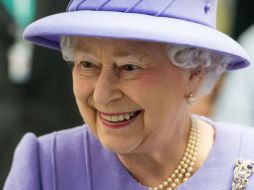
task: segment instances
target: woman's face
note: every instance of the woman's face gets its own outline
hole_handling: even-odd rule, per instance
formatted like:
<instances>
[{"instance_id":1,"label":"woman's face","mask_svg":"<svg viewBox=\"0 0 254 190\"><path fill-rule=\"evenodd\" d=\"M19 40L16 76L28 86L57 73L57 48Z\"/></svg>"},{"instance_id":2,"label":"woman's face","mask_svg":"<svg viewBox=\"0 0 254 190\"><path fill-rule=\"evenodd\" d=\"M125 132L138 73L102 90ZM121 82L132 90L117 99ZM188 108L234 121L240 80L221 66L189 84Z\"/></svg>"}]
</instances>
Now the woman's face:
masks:
<instances>
[{"instance_id":1,"label":"woman's face","mask_svg":"<svg viewBox=\"0 0 254 190\"><path fill-rule=\"evenodd\" d=\"M117 153L131 153L142 149L142 147L148 147L165 136L170 134L170 129L180 115L186 111L186 105L185 96L190 80L190 75L189 71L180 69L172 65L165 52L165 45L158 43L153 43L133 41L106 39L84 38L78 38L75 48L75 63L73 71L73 85L75 97L81 114L83 118L93 132L105 147Z\"/></svg>"}]
</instances>

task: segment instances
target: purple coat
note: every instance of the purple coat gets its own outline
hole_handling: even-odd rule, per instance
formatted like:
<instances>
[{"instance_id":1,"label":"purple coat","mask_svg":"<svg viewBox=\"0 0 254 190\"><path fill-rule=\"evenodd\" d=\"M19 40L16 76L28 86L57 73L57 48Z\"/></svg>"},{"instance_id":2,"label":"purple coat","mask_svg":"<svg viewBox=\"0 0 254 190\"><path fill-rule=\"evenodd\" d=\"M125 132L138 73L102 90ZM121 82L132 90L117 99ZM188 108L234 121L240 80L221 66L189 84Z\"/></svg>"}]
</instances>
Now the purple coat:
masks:
<instances>
[{"instance_id":1,"label":"purple coat","mask_svg":"<svg viewBox=\"0 0 254 190\"><path fill-rule=\"evenodd\" d=\"M34 134L29 133L24 136L16 149L11 170L4 186L4 190L145 190L146 188L135 181L117 158L115 154L105 149L90 131L86 125L53 133L37 138ZM216 136L214 145L207 159L202 167L185 183L180 186L177 190L230 190L233 176L234 163L237 158L242 157L245 159L254 159L254 129L224 124L212 123L216 131ZM254 190L254 173L250 178L247 190Z\"/></svg>"}]
</instances>

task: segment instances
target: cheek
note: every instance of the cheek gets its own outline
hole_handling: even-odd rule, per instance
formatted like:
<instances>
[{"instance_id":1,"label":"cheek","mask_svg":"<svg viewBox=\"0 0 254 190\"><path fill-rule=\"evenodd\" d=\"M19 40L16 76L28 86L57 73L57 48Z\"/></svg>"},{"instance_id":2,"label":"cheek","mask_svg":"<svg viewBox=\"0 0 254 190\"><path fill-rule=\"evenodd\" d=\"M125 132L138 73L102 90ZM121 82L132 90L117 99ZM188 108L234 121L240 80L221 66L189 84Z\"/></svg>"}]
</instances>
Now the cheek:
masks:
<instances>
[{"instance_id":1,"label":"cheek","mask_svg":"<svg viewBox=\"0 0 254 190\"><path fill-rule=\"evenodd\" d=\"M184 101L184 93L185 87L184 89L185 80L183 76L173 72L170 72L166 70L161 69L159 70L155 70L145 73L140 77L136 80L132 81L128 87L129 88L124 91L128 92L128 96L130 97L138 104L144 109L144 122L146 127L151 128L157 127L158 123L165 122L169 122L169 115L173 115L180 111L179 109Z\"/></svg>"},{"instance_id":2,"label":"cheek","mask_svg":"<svg viewBox=\"0 0 254 190\"><path fill-rule=\"evenodd\" d=\"M178 74L173 71L168 71L165 69L152 69L152 70L142 73L142 74L138 79L131 81L128 82L128 84L124 84L125 88L124 91L128 92L128 96L129 96L135 99L138 99L150 101L150 105L153 102L159 103L160 102L168 102L169 100L176 101L177 101L178 98L181 99L184 97L185 87L185 79L182 75Z\"/></svg>"},{"instance_id":3,"label":"cheek","mask_svg":"<svg viewBox=\"0 0 254 190\"><path fill-rule=\"evenodd\" d=\"M77 104L81 115L83 119L87 123L92 126L95 122L96 112L94 110L89 104L89 98L91 98L93 94L93 86L91 81L84 80L74 75L73 78L73 89Z\"/></svg>"},{"instance_id":4,"label":"cheek","mask_svg":"<svg viewBox=\"0 0 254 190\"><path fill-rule=\"evenodd\" d=\"M73 78L73 88L74 94L77 100L81 101L82 103L87 102L88 97L92 95L93 91L93 80L88 78L86 78L79 74L79 72L77 70L77 66L75 66L73 70L72 76Z\"/></svg>"},{"instance_id":5,"label":"cheek","mask_svg":"<svg viewBox=\"0 0 254 190\"><path fill-rule=\"evenodd\" d=\"M86 83L76 77L73 77L73 89L75 97L78 103L78 105L82 104L81 105L86 103L89 95L89 91L90 91L87 85L83 85Z\"/></svg>"}]
</instances>

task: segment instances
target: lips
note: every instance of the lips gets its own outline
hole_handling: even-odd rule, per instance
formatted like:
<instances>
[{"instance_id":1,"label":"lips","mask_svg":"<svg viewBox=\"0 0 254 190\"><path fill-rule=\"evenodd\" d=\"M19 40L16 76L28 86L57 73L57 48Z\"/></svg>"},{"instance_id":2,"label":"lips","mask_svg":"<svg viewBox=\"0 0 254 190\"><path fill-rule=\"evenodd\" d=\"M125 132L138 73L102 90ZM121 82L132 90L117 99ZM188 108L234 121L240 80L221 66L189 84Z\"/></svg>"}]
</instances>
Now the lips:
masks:
<instances>
[{"instance_id":1,"label":"lips","mask_svg":"<svg viewBox=\"0 0 254 190\"><path fill-rule=\"evenodd\" d=\"M100 112L100 117L103 124L107 127L114 128L118 128L127 126L133 122L141 112L141 110L136 111L121 113L106 113Z\"/></svg>"}]
</instances>

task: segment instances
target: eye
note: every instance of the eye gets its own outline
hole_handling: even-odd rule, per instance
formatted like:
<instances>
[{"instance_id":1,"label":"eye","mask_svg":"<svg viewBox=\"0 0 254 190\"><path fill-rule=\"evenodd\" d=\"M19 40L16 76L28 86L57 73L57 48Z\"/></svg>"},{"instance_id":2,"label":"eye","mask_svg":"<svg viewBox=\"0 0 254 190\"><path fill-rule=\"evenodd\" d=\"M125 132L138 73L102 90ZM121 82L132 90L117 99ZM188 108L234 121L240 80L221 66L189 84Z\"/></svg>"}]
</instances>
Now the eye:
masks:
<instances>
[{"instance_id":1,"label":"eye","mask_svg":"<svg viewBox=\"0 0 254 190\"><path fill-rule=\"evenodd\" d=\"M97 68L97 65L89 61L80 61L79 64L81 66L84 68L88 68L86 69L93 68Z\"/></svg>"},{"instance_id":2,"label":"eye","mask_svg":"<svg viewBox=\"0 0 254 190\"><path fill-rule=\"evenodd\" d=\"M85 60L81 61L77 61L77 63L76 63L74 68L75 68L76 73L81 75L84 76L88 77L95 76L100 72L100 65L96 63L90 61L86 61Z\"/></svg>"},{"instance_id":3,"label":"eye","mask_svg":"<svg viewBox=\"0 0 254 190\"><path fill-rule=\"evenodd\" d=\"M121 65L121 70L130 71L134 71L140 68L139 67L139 66L132 64L127 64L122 66Z\"/></svg>"},{"instance_id":4,"label":"eye","mask_svg":"<svg viewBox=\"0 0 254 190\"><path fill-rule=\"evenodd\" d=\"M90 61L87 61L83 60L85 61L80 61L77 63L77 67L78 67L80 71L87 72L89 72L94 71L99 69L99 65L95 63Z\"/></svg>"},{"instance_id":5,"label":"eye","mask_svg":"<svg viewBox=\"0 0 254 190\"><path fill-rule=\"evenodd\" d=\"M136 64L125 64L123 65L118 67L118 75L121 79L130 80L138 78L143 72L144 70L143 68Z\"/></svg>"}]
</instances>

